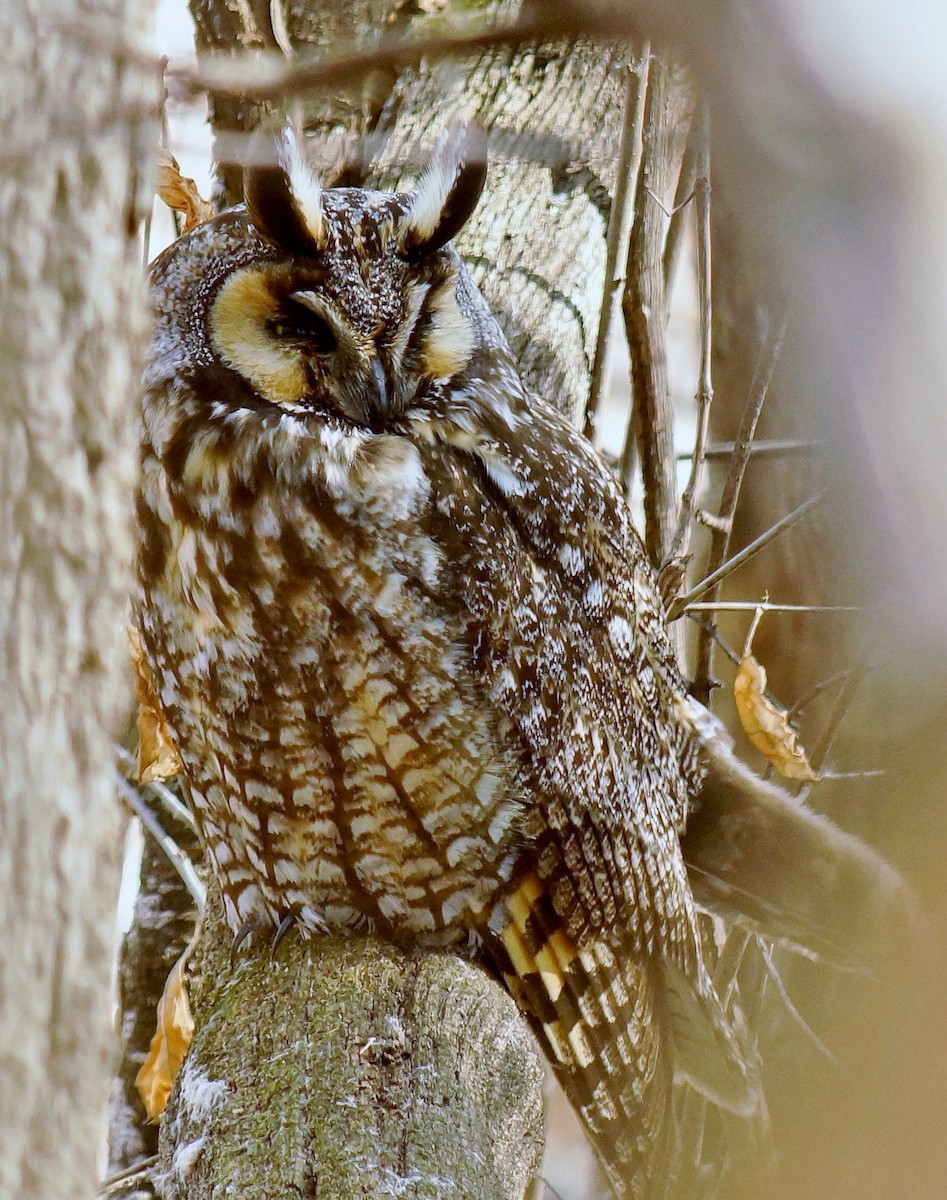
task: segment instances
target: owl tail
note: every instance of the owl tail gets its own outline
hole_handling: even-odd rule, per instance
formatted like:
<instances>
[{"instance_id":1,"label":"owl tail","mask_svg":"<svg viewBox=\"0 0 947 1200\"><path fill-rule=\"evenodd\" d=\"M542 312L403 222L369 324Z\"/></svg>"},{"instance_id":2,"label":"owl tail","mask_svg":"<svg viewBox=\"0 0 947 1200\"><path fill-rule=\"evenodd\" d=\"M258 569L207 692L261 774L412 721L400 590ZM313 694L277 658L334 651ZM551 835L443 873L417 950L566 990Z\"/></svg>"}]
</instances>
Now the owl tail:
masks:
<instances>
[{"instance_id":1,"label":"owl tail","mask_svg":"<svg viewBox=\"0 0 947 1200\"><path fill-rule=\"evenodd\" d=\"M672 1086L675 1074L684 1076L717 1103L743 1113L756 1106L756 1094L749 1072L707 978L696 991L693 982L674 967L631 953L622 955L604 942L579 950L565 932L538 876L530 873L497 911L495 960L510 991L534 1027L558 1079L584 1125L618 1200L663 1200L673 1176L676 1139Z\"/></svg>"}]
</instances>

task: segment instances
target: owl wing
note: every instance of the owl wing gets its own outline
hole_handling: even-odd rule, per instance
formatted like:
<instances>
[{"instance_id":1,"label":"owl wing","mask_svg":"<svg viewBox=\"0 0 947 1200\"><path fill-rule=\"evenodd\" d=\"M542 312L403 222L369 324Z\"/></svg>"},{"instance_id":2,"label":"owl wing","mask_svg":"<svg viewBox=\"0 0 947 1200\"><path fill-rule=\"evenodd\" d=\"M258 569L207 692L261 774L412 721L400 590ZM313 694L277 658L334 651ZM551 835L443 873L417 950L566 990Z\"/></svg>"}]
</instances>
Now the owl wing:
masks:
<instances>
[{"instance_id":1,"label":"owl wing","mask_svg":"<svg viewBox=\"0 0 947 1200\"><path fill-rule=\"evenodd\" d=\"M686 726L674 714L684 695L654 580L621 494L606 467L564 419L537 400L527 407L493 406L456 426L445 422L438 432L444 455L428 472L457 548L457 582L470 612L473 662L518 764L526 845L510 888L488 917L488 947L513 994L538 1030L562 1085L582 1116L619 1196L657 1197L667 1184L674 1138L671 1079L682 1074L718 1103L745 1113L758 1102L750 1070L717 999L702 960L694 907L679 841L697 771Z\"/></svg>"},{"instance_id":2,"label":"owl wing","mask_svg":"<svg viewBox=\"0 0 947 1200\"><path fill-rule=\"evenodd\" d=\"M533 398L526 409L477 413L474 434L445 425L440 434L454 449L439 469L451 475L436 487L458 546L457 581L470 612L475 666L491 702L506 721L518 754L525 792L537 800L526 822L539 874L550 885L557 908L575 942L614 935L643 954L662 954L689 972L697 955L692 901L678 841L697 774L688 729L674 714L684 695L652 574L623 499L605 465L562 416Z\"/></svg>"}]
</instances>

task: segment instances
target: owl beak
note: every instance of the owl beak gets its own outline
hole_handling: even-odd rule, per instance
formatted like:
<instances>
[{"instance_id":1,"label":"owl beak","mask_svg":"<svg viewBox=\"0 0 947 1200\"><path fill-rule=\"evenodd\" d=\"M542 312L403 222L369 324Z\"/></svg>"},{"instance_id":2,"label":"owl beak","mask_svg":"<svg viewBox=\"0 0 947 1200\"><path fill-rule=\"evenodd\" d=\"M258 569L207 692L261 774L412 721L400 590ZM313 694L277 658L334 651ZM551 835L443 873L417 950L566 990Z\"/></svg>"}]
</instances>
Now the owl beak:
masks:
<instances>
[{"instance_id":1,"label":"owl beak","mask_svg":"<svg viewBox=\"0 0 947 1200\"><path fill-rule=\"evenodd\" d=\"M374 430L380 430L389 416L389 393L388 382L382 362L377 357L372 359L371 366L371 378L373 387L369 388L366 405L368 412L368 424Z\"/></svg>"}]
</instances>

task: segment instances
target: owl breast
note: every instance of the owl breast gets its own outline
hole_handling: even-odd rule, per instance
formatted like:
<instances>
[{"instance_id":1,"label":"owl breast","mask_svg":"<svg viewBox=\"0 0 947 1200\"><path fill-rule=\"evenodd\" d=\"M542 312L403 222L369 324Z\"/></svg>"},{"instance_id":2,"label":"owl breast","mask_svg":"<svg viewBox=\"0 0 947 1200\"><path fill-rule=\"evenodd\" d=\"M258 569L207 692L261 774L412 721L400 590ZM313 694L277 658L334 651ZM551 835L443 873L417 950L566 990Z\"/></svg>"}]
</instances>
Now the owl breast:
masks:
<instances>
[{"instance_id":1,"label":"owl breast","mask_svg":"<svg viewBox=\"0 0 947 1200\"><path fill-rule=\"evenodd\" d=\"M274 926L289 913L308 929L342 928L367 921L394 938L433 944L457 943L511 870L519 804L515 770L504 747L509 737L472 677L469 617L459 602L443 540L445 526L416 446L402 437L366 437L325 424L312 430L286 415L247 427L245 415L195 428L182 423L168 444L145 443L139 518L142 531L140 627L165 713L181 752L201 833L219 877L230 925Z\"/></svg>"}]
</instances>

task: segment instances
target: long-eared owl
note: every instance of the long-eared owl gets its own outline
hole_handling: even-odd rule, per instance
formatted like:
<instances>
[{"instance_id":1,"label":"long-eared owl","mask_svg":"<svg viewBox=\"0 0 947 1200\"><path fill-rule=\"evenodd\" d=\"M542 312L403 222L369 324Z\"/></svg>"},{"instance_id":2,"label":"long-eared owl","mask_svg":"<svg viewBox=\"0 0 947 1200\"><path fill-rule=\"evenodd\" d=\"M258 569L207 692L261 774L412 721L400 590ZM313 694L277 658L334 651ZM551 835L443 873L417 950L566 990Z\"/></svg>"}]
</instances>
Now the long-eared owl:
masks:
<instances>
[{"instance_id":1,"label":"long-eared owl","mask_svg":"<svg viewBox=\"0 0 947 1200\"><path fill-rule=\"evenodd\" d=\"M754 1087L706 971L679 840L700 768L656 584L624 501L607 468L559 412L525 389L495 320L449 241L474 209L485 168L447 150L407 195L346 188L322 190L287 142L278 163L248 172L245 204L196 227L156 260L152 275L155 330L144 392L137 623L164 713L180 754L196 817L235 934L299 926L308 934L370 926L401 944L450 948L488 963L517 999L590 1134L619 1198L662 1195L674 1138L671 1086L676 1074L737 1112L753 1106Z\"/></svg>"}]
</instances>

